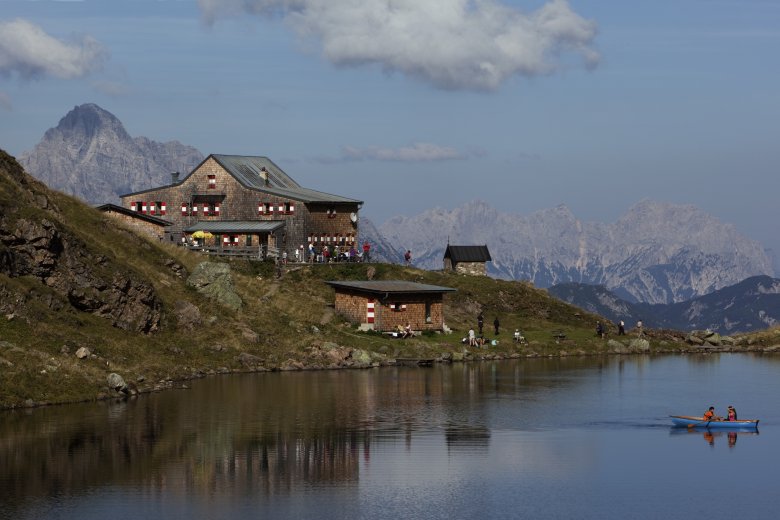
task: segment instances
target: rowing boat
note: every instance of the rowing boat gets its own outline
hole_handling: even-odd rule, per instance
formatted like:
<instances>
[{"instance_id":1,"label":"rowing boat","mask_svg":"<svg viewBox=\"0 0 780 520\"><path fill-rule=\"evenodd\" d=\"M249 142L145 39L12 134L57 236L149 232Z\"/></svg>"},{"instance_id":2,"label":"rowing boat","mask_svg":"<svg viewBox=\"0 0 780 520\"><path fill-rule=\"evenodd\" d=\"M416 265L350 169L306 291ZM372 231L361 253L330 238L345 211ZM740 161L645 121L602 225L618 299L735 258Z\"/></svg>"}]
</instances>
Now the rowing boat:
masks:
<instances>
[{"instance_id":1,"label":"rowing boat","mask_svg":"<svg viewBox=\"0 0 780 520\"><path fill-rule=\"evenodd\" d=\"M736 429L755 430L758 426L759 420L738 420L734 421L718 420L708 421L702 417L686 416L670 416L674 426L680 427L695 428L722 429Z\"/></svg>"}]
</instances>

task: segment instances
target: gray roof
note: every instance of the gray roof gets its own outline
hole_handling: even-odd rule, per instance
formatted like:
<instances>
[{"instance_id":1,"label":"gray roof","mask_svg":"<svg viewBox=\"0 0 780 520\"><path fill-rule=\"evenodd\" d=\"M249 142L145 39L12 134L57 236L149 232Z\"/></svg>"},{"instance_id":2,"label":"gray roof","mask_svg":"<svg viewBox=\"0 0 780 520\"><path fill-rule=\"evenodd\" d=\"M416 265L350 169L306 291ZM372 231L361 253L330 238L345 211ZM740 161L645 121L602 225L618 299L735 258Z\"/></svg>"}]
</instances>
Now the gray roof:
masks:
<instances>
[{"instance_id":1,"label":"gray roof","mask_svg":"<svg viewBox=\"0 0 780 520\"><path fill-rule=\"evenodd\" d=\"M444 254L444 259L449 258L454 262L483 262L492 261L490 254L486 245L458 246L448 245Z\"/></svg>"},{"instance_id":2,"label":"gray roof","mask_svg":"<svg viewBox=\"0 0 780 520\"><path fill-rule=\"evenodd\" d=\"M245 187L286 198L307 202L338 203L362 204L362 201L309 189L302 187L267 157L212 154L211 156ZM268 174L268 184L266 184L260 173L264 169Z\"/></svg>"},{"instance_id":3,"label":"gray roof","mask_svg":"<svg viewBox=\"0 0 780 520\"><path fill-rule=\"evenodd\" d=\"M436 293L453 292L457 289L433 285L397 280L389 280L385 281L326 281L326 283L337 289L348 289L366 293L379 294L401 294L424 293Z\"/></svg>"},{"instance_id":4,"label":"gray roof","mask_svg":"<svg viewBox=\"0 0 780 520\"><path fill-rule=\"evenodd\" d=\"M155 217L156 216L147 215L137 211L133 211L127 208L113 204L109 203L96 206L96 209L103 212L115 212L154 224L162 226L170 226L174 223L170 221Z\"/></svg>"},{"instance_id":5,"label":"gray roof","mask_svg":"<svg viewBox=\"0 0 780 520\"><path fill-rule=\"evenodd\" d=\"M270 233L284 227L284 221L267 220L261 221L202 221L192 225L183 230L186 233L192 233L196 231L204 231L214 233Z\"/></svg>"},{"instance_id":6,"label":"gray roof","mask_svg":"<svg viewBox=\"0 0 780 520\"><path fill-rule=\"evenodd\" d=\"M250 156L211 154L185 177L172 185L162 186L121 195L123 197L135 195L180 185L209 158L213 158L242 185L246 188L288 199L309 203L340 204L363 204L363 201L313 190L302 187L267 157L259 156ZM268 176L268 184L266 184L261 174L264 169Z\"/></svg>"}]
</instances>

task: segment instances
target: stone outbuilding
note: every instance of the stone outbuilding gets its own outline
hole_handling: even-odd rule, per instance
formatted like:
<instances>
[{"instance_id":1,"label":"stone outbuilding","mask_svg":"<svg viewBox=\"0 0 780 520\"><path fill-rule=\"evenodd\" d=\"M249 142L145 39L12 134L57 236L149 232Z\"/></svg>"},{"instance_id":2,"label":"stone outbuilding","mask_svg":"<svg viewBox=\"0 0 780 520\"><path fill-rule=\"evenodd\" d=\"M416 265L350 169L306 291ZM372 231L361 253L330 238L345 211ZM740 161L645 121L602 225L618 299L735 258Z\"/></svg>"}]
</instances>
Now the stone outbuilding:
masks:
<instances>
[{"instance_id":1,"label":"stone outbuilding","mask_svg":"<svg viewBox=\"0 0 780 520\"><path fill-rule=\"evenodd\" d=\"M360 324L362 328L385 332L394 331L408 323L414 331L439 330L444 329L443 300L445 294L457 290L452 288L405 281L387 280L389 281L331 281L325 282L335 289L335 310L352 322Z\"/></svg>"},{"instance_id":2,"label":"stone outbuilding","mask_svg":"<svg viewBox=\"0 0 780 520\"><path fill-rule=\"evenodd\" d=\"M149 215L144 214L113 204L103 204L95 208L130 228L143 234L155 236L162 240L166 235L167 231L172 224L170 221Z\"/></svg>"},{"instance_id":3,"label":"stone outbuilding","mask_svg":"<svg viewBox=\"0 0 780 520\"><path fill-rule=\"evenodd\" d=\"M363 201L304 188L267 157L211 154L189 174L180 179L178 173L173 174L169 185L121 195L122 205L125 209L143 215L164 219L172 223L166 230L165 241L191 244L192 235L199 231L208 236L197 244L198 248L230 248L274 252L287 252L289 258L306 251L311 243L319 252L325 244L332 250L345 251L358 243L358 213Z\"/></svg>"},{"instance_id":4,"label":"stone outbuilding","mask_svg":"<svg viewBox=\"0 0 780 520\"><path fill-rule=\"evenodd\" d=\"M448 244L444 254L444 271L453 271L463 274L477 275L486 276L486 262L492 261L491 256L486 245L480 245L458 246Z\"/></svg>"}]
</instances>

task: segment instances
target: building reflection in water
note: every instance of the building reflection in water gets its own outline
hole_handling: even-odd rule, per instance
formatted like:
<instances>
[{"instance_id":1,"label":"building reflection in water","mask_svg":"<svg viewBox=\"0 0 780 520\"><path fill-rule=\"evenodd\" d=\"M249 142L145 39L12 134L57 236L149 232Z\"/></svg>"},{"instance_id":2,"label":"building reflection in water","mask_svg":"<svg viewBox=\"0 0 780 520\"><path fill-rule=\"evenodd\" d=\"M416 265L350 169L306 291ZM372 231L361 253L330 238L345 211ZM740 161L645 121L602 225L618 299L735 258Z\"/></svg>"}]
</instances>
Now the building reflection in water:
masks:
<instances>
[{"instance_id":1,"label":"building reflection in water","mask_svg":"<svg viewBox=\"0 0 780 520\"><path fill-rule=\"evenodd\" d=\"M525 363L477 363L428 368L405 368L353 371L298 372L223 376L194 382L189 391L145 395L131 401L63 406L2 413L0 428L0 502L17 505L35 496L73 495L100 486L125 486L154 492L217 493L221 496L249 494L282 495L308 483L350 483L359 481L360 461L369 462L374 445L403 438L409 447L417 434L442 435L448 450L487 449L491 440L489 399L528 397L575 384L560 376L560 360L539 361L531 371ZM523 419L533 423L546 407L524 413ZM568 368L576 368L577 362L568 361Z\"/></svg>"}]
</instances>

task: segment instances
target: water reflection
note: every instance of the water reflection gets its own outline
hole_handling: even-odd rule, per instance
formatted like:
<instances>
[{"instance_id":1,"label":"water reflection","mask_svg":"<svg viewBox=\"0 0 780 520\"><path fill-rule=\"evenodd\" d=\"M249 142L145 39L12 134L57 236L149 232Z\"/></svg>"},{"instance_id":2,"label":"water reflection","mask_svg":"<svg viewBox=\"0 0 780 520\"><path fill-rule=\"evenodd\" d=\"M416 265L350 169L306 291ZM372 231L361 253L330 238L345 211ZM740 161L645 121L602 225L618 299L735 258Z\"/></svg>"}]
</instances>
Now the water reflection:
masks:
<instances>
[{"instance_id":1,"label":"water reflection","mask_svg":"<svg viewBox=\"0 0 780 520\"><path fill-rule=\"evenodd\" d=\"M759 435L759 430L715 431L704 428L693 428L689 429L681 428L671 428L670 433L674 436L694 436L701 437L708 445L715 446L716 444L721 444L725 441L730 448L735 447L739 436L755 436Z\"/></svg>"},{"instance_id":2,"label":"water reflection","mask_svg":"<svg viewBox=\"0 0 780 520\"><path fill-rule=\"evenodd\" d=\"M435 496L459 497L460 493L441 495L441 489L450 490L452 475L468 490L497 474L512 492L519 483L529 488L550 483L550 494L557 496L559 485L573 479L586 489L602 463L615 457L616 482L623 482L624 460L637 457L633 442L640 438L644 447L661 437L665 445L651 453L685 452L684 443L670 442L661 433L668 420L669 403L686 410L706 399L719 399L709 382L734 381L734 386L727 389L729 403L755 399L755 388L765 384L767 397L778 393L776 372L759 365L745 374L727 373L709 358L704 364L714 367L696 378L701 361L669 357L546 359L415 368L226 376L194 382L190 390L150 395L126 402L66 406L0 414L0 514L28 511L30 503L55 497L81 497L111 489L133 490L145 497L197 497L207 503L240 498L299 497L317 489L339 489L351 500L367 491L357 489L371 479L383 495L386 475L403 475L394 485L404 485L416 470L418 486L442 483ZM738 436L757 433L672 430L675 439L696 437L710 444L735 447ZM693 393L702 386L705 390L684 403L679 396ZM482 480L468 481L472 473Z\"/></svg>"}]
</instances>

